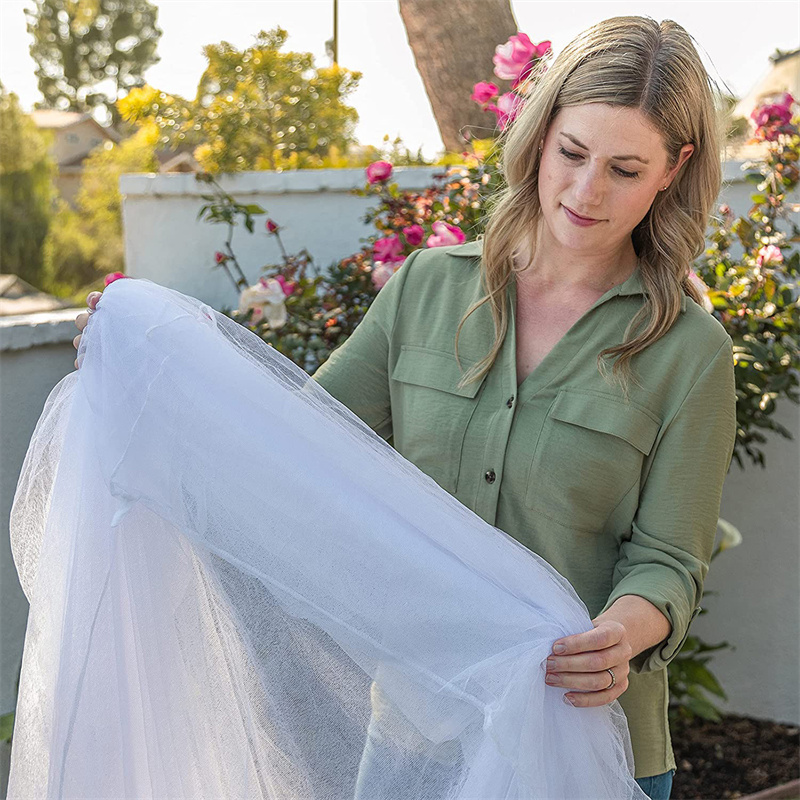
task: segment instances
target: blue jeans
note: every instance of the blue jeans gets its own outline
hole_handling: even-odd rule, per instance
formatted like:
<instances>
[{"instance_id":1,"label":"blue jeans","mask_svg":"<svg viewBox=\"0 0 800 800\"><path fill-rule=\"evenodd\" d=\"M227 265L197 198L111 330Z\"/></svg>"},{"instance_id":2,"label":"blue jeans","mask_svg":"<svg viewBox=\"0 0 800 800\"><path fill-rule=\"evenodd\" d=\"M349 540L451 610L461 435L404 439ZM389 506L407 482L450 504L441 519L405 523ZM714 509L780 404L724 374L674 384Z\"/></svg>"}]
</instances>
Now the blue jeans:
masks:
<instances>
[{"instance_id":1,"label":"blue jeans","mask_svg":"<svg viewBox=\"0 0 800 800\"><path fill-rule=\"evenodd\" d=\"M672 788L673 776L676 770L672 769L662 774L635 779L637 783L640 787L651 800L669 800Z\"/></svg>"}]
</instances>

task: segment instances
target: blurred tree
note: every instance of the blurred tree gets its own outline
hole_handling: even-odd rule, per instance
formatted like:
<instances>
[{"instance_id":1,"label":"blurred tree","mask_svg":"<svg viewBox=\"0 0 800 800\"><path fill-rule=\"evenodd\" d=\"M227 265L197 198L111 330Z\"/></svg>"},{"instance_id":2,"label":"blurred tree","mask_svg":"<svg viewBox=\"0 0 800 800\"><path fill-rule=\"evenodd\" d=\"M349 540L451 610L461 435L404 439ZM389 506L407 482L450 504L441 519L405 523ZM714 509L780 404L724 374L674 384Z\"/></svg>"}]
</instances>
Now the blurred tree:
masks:
<instances>
[{"instance_id":1,"label":"blurred tree","mask_svg":"<svg viewBox=\"0 0 800 800\"><path fill-rule=\"evenodd\" d=\"M252 47L239 51L227 42L203 47L208 65L200 81L196 97L193 101L170 95L149 86L133 91L118 103L123 119L132 123L153 120L161 132L160 146L175 146L187 143L196 145L194 156L208 173L319 166L332 148L341 153L355 142L354 129L358 118L357 111L342 102L357 86L362 74L336 66L316 68L311 53L280 52L288 37L286 30L277 27L270 31L260 31Z\"/></svg>"},{"instance_id":2,"label":"blurred tree","mask_svg":"<svg viewBox=\"0 0 800 800\"><path fill-rule=\"evenodd\" d=\"M161 59L155 53L162 31L156 26L157 8L146 0L35 0L35 9L25 9L28 20L27 30L33 37L30 52L37 65L36 72L38 87L45 99L35 107L92 112L96 107L104 110L106 119L97 118L103 124L116 124L120 121L115 102L133 88L144 85L143 73Z\"/></svg>"},{"instance_id":3,"label":"blurred tree","mask_svg":"<svg viewBox=\"0 0 800 800\"><path fill-rule=\"evenodd\" d=\"M432 3L428 0L399 0L399 7L412 51L446 150L459 153L466 149L465 135L470 139L487 139L495 130L483 110L469 100L475 84L487 80L487 64L491 65L496 48L519 30L509 0L482 0L475 2ZM511 87L508 82L492 78L502 92Z\"/></svg>"},{"instance_id":4,"label":"blurred tree","mask_svg":"<svg viewBox=\"0 0 800 800\"><path fill-rule=\"evenodd\" d=\"M50 220L53 213L56 194L53 180L58 168L49 153L51 134L39 130L31 118L21 110L17 94L7 91L0 81L0 220L0 271L18 276L38 288L42 288L43 248Z\"/></svg>"}]
</instances>

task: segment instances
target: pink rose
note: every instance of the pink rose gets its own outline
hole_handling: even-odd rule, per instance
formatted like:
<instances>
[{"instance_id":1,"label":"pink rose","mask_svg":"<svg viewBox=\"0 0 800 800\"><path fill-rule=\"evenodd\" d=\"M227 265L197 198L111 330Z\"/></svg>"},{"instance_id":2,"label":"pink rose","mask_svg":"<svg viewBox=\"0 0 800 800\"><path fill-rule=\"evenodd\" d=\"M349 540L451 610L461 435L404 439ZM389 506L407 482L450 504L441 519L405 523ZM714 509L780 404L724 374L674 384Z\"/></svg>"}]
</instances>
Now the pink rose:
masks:
<instances>
[{"instance_id":1,"label":"pink rose","mask_svg":"<svg viewBox=\"0 0 800 800\"><path fill-rule=\"evenodd\" d=\"M510 37L507 43L497 46L493 59L495 75L499 78L519 83L526 78L532 67L533 60L543 57L551 48L551 41L544 41L536 46L525 33L520 32Z\"/></svg>"},{"instance_id":2,"label":"pink rose","mask_svg":"<svg viewBox=\"0 0 800 800\"><path fill-rule=\"evenodd\" d=\"M755 135L757 139L764 141L775 141L780 133L793 133L793 128L791 124L792 114L791 106L796 102L790 93L784 92L776 102L764 104L755 108L751 114L751 118L756 128Z\"/></svg>"},{"instance_id":3,"label":"pink rose","mask_svg":"<svg viewBox=\"0 0 800 800\"><path fill-rule=\"evenodd\" d=\"M401 262L387 262L375 261L372 268L371 279L376 289L380 290L394 273L400 268Z\"/></svg>"},{"instance_id":4,"label":"pink rose","mask_svg":"<svg viewBox=\"0 0 800 800\"><path fill-rule=\"evenodd\" d=\"M525 33L520 32L511 36L507 42L496 47L493 62L495 66L494 73L498 78L506 80L515 80L534 55L535 45Z\"/></svg>"},{"instance_id":5,"label":"pink rose","mask_svg":"<svg viewBox=\"0 0 800 800\"><path fill-rule=\"evenodd\" d=\"M498 95L499 89L495 84L486 82L475 83L471 99L480 104L484 104L493 98Z\"/></svg>"},{"instance_id":6,"label":"pink rose","mask_svg":"<svg viewBox=\"0 0 800 800\"><path fill-rule=\"evenodd\" d=\"M408 244L414 246L421 244L424 234L424 229L419 225L415 224L404 228L402 230Z\"/></svg>"},{"instance_id":7,"label":"pink rose","mask_svg":"<svg viewBox=\"0 0 800 800\"><path fill-rule=\"evenodd\" d=\"M375 260L383 262L393 262L404 258L402 254L403 246L398 233L378 240L373 244L373 252Z\"/></svg>"},{"instance_id":8,"label":"pink rose","mask_svg":"<svg viewBox=\"0 0 800 800\"><path fill-rule=\"evenodd\" d=\"M262 276L256 284L245 289L240 293L238 313L243 316L252 309L251 324L264 320L271 328L276 329L281 327L286 323L288 316L284 303L285 295L281 283L274 278L266 278Z\"/></svg>"},{"instance_id":9,"label":"pink rose","mask_svg":"<svg viewBox=\"0 0 800 800\"><path fill-rule=\"evenodd\" d=\"M517 94L513 92L507 92L498 99L497 105L491 104L487 105L487 109L495 113L497 120L497 125L501 131L511 122L516 118L524 105L523 99Z\"/></svg>"},{"instance_id":10,"label":"pink rose","mask_svg":"<svg viewBox=\"0 0 800 800\"><path fill-rule=\"evenodd\" d=\"M294 291L297 285L297 283L293 281L292 282L286 281L283 275L278 275L274 278L281 286L285 295L291 295Z\"/></svg>"},{"instance_id":11,"label":"pink rose","mask_svg":"<svg viewBox=\"0 0 800 800\"><path fill-rule=\"evenodd\" d=\"M218 251L215 254L215 263L219 264L227 261L228 257L225 253Z\"/></svg>"},{"instance_id":12,"label":"pink rose","mask_svg":"<svg viewBox=\"0 0 800 800\"><path fill-rule=\"evenodd\" d=\"M757 256L756 263L759 268L765 264L774 263L783 263L783 255L781 249L773 245L769 245L759 249Z\"/></svg>"},{"instance_id":13,"label":"pink rose","mask_svg":"<svg viewBox=\"0 0 800 800\"><path fill-rule=\"evenodd\" d=\"M116 280L129 277L121 272L114 272L106 275L104 279L104 285L106 287Z\"/></svg>"},{"instance_id":14,"label":"pink rose","mask_svg":"<svg viewBox=\"0 0 800 800\"><path fill-rule=\"evenodd\" d=\"M269 234L275 234L279 230L279 226L271 219L268 218L266 221L265 226Z\"/></svg>"},{"instance_id":15,"label":"pink rose","mask_svg":"<svg viewBox=\"0 0 800 800\"><path fill-rule=\"evenodd\" d=\"M464 233L457 226L441 221L437 221L432 224L433 234L427 238L426 247L435 247L461 244L465 242L466 238Z\"/></svg>"},{"instance_id":16,"label":"pink rose","mask_svg":"<svg viewBox=\"0 0 800 800\"><path fill-rule=\"evenodd\" d=\"M368 183L371 184L388 180L392 173L393 167L391 163L384 161L375 161L366 168L366 172Z\"/></svg>"}]
</instances>

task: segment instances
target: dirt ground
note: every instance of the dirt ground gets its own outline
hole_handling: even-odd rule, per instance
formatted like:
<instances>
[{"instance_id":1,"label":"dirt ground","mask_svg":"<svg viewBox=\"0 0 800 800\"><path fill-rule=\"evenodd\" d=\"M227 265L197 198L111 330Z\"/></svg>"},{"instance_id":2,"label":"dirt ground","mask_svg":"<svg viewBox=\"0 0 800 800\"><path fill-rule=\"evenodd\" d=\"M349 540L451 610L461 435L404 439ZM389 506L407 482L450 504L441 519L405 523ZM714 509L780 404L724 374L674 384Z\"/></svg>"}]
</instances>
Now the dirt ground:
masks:
<instances>
[{"instance_id":1,"label":"dirt ground","mask_svg":"<svg viewBox=\"0 0 800 800\"><path fill-rule=\"evenodd\" d=\"M672 728L671 734L677 769L673 782L671 800L719 800L725 798L739 798L800 778L800 729L794 725L728 714L720 723L701 720L675 723Z\"/></svg>"}]
</instances>

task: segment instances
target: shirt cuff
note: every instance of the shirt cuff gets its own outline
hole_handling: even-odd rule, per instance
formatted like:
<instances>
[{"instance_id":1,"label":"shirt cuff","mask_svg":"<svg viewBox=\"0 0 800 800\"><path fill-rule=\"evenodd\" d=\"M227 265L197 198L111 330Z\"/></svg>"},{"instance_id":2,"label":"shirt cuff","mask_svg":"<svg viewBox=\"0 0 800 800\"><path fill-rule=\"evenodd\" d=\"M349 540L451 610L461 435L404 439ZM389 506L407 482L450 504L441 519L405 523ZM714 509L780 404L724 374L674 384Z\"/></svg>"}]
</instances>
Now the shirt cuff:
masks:
<instances>
[{"instance_id":1,"label":"shirt cuff","mask_svg":"<svg viewBox=\"0 0 800 800\"><path fill-rule=\"evenodd\" d=\"M630 672L636 674L651 672L666 668L679 652L687 638L691 623L701 610L699 605L693 608L687 602L685 592L666 583L663 578L663 569L656 565L639 565L635 573L630 574L615 587L600 613L605 612L616 600L625 595L636 595L648 600L668 619L671 625L671 631L667 638L636 655L629 662Z\"/></svg>"}]
</instances>

